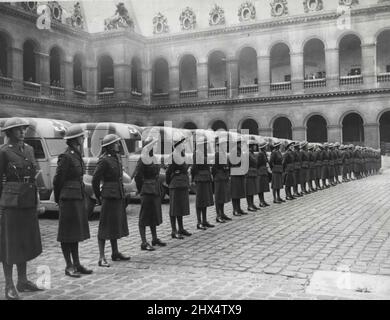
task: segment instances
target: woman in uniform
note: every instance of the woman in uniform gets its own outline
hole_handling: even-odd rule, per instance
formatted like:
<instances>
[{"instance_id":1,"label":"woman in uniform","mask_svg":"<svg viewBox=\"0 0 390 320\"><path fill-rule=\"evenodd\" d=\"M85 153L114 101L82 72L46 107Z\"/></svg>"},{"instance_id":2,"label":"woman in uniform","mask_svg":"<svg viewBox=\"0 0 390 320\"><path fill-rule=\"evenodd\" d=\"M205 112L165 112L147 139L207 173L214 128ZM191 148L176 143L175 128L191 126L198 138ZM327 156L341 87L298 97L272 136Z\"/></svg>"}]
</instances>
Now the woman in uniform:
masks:
<instances>
[{"instance_id":1,"label":"woman in uniform","mask_svg":"<svg viewBox=\"0 0 390 320\"><path fill-rule=\"evenodd\" d=\"M275 143L274 143L272 147L272 152L270 158L270 167L272 171L272 178L271 187L273 190L273 195L274 203L279 204L283 202L285 202L285 200L281 199L280 195L280 191L283 187L282 175L283 169L282 163L283 159L283 157L279 149L280 149L281 142L279 141Z\"/></svg>"},{"instance_id":2,"label":"woman in uniform","mask_svg":"<svg viewBox=\"0 0 390 320\"><path fill-rule=\"evenodd\" d=\"M328 166L329 160L328 143L324 143L323 145L323 149L321 152L322 169L321 170L322 188L329 188L330 186L331 185L327 184L327 180L329 177L329 170Z\"/></svg>"},{"instance_id":3,"label":"woman in uniform","mask_svg":"<svg viewBox=\"0 0 390 320\"><path fill-rule=\"evenodd\" d=\"M170 206L170 216L172 232L170 237L177 239L183 239L183 236L191 236L191 233L184 229L183 222L183 217L190 214L189 201L189 185L188 166L185 162L185 147L183 143L187 140L184 138L174 144L172 156L172 162L168 167L166 171L166 182L169 188ZM178 224L178 230L176 227L176 220Z\"/></svg>"},{"instance_id":4,"label":"woman in uniform","mask_svg":"<svg viewBox=\"0 0 390 320\"><path fill-rule=\"evenodd\" d=\"M69 127L64 137L68 146L65 152L58 157L58 161L56 173L53 180L53 185L55 202L59 204L59 220L57 241L61 243L62 252L66 263L65 274L68 276L78 278L83 274L91 274L93 270L90 270L81 265L79 258L79 242L89 239L90 235L85 200L85 187L83 181L83 175L85 171L84 163L82 157L82 151L85 133L80 125L75 124Z\"/></svg>"},{"instance_id":5,"label":"woman in uniform","mask_svg":"<svg viewBox=\"0 0 390 320\"><path fill-rule=\"evenodd\" d=\"M207 222L207 207L214 205L213 192L212 187L212 183L211 166L207 162L207 140L197 142L196 146L196 150L194 154L194 163L191 168L191 173L192 181L194 181L196 186L196 203L197 225L197 229L204 230L215 226Z\"/></svg>"},{"instance_id":6,"label":"woman in uniform","mask_svg":"<svg viewBox=\"0 0 390 320\"><path fill-rule=\"evenodd\" d=\"M248 213L241 210L240 200L246 197L246 191L245 174L241 167L242 162L241 161L241 157L243 156L241 148L241 142L240 139L232 149L230 153L230 159L232 159L232 156L238 160L236 164L231 163L230 168L231 166L230 176L231 174L231 193L233 209L233 215L236 216L246 215Z\"/></svg>"},{"instance_id":7,"label":"woman in uniform","mask_svg":"<svg viewBox=\"0 0 390 320\"><path fill-rule=\"evenodd\" d=\"M315 192L317 191L315 187L314 188L314 184L316 180L316 173L317 173L315 164L316 162L316 154L314 150L314 146L315 145L311 144L308 146L309 160L309 170L308 179L309 191L311 192Z\"/></svg>"},{"instance_id":8,"label":"woman in uniform","mask_svg":"<svg viewBox=\"0 0 390 320\"><path fill-rule=\"evenodd\" d=\"M286 147L287 151L283 156L283 160L284 178L285 191L286 195L286 200L293 200L296 198L291 194L291 189L294 185L294 159L295 161L294 152L294 142L290 142Z\"/></svg>"},{"instance_id":9,"label":"woman in uniform","mask_svg":"<svg viewBox=\"0 0 390 320\"><path fill-rule=\"evenodd\" d=\"M258 195L260 203L259 206L261 207L265 207L270 205L265 201L264 197L264 193L270 191L269 184L269 179L267 166L268 162L266 151L266 146L269 144L266 142L261 142L259 145L259 152L257 156L257 160L258 182Z\"/></svg>"},{"instance_id":10,"label":"woman in uniform","mask_svg":"<svg viewBox=\"0 0 390 320\"><path fill-rule=\"evenodd\" d=\"M24 139L27 128L30 125L25 121L19 118L11 118L6 121L2 130L8 138L8 142L0 147L0 261L2 261L5 280L5 297L9 300L16 300L20 299L17 290L20 292L41 290L33 283L27 279L27 262L35 258L41 254L42 249L38 218L37 215L37 189L35 183L35 177L37 172L36 162L34 156L34 151L32 147L24 143ZM14 263L16 264L18 273L18 280L16 288L15 288L12 276Z\"/></svg>"},{"instance_id":11,"label":"woman in uniform","mask_svg":"<svg viewBox=\"0 0 390 320\"><path fill-rule=\"evenodd\" d=\"M230 169L228 156L226 150L228 140L219 138L216 142L216 146L215 161L212 167L212 173L214 181L214 194L217 217L216 218L216 222L223 223L226 221L231 221L232 219L224 214L224 204L230 202L231 200Z\"/></svg>"},{"instance_id":12,"label":"woman in uniform","mask_svg":"<svg viewBox=\"0 0 390 320\"><path fill-rule=\"evenodd\" d=\"M248 208L247 211L255 212L261 208L255 206L254 201L254 195L259 194L258 187L257 161L257 157L254 152L257 151L257 142L254 140L249 140L249 166L248 171L246 177L246 196Z\"/></svg>"},{"instance_id":13,"label":"woman in uniform","mask_svg":"<svg viewBox=\"0 0 390 320\"><path fill-rule=\"evenodd\" d=\"M160 167L154 154L153 147L157 143L157 139L150 138L146 138L144 142L144 147L140 158L138 161L134 174L137 189L141 197L141 206L139 216L139 230L141 238L141 250L153 251L155 250L154 246L166 246L166 244L157 237L157 226L162 224L162 213L161 204L159 175L160 171ZM152 234L152 246L146 241L146 227L149 226Z\"/></svg>"},{"instance_id":14,"label":"woman in uniform","mask_svg":"<svg viewBox=\"0 0 390 320\"><path fill-rule=\"evenodd\" d=\"M125 195L122 180L123 170L121 160L118 155L120 148L120 137L114 134L107 134L102 141L102 151L92 178L92 185L95 196L101 206L98 233L99 258L98 265L102 267L110 267L105 257L105 241L110 239L112 252L112 261L129 260L130 258L119 252L118 247L117 240L121 238L129 235L128 224L127 220Z\"/></svg>"},{"instance_id":15,"label":"woman in uniform","mask_svg":"<svg viewBox=\"0 0 390 320\"><path fill-rule=\"evenodd\" d=\"M301 189L304 194L308 194L311 193L307 191L306 186L306 182L308 181L309 165L309 154L307 150L307 144L309 144L305 141L300 142L300 149L301 147L300 154L301 168L300 173L300 177Z\"/></svg>"}]
</instances>

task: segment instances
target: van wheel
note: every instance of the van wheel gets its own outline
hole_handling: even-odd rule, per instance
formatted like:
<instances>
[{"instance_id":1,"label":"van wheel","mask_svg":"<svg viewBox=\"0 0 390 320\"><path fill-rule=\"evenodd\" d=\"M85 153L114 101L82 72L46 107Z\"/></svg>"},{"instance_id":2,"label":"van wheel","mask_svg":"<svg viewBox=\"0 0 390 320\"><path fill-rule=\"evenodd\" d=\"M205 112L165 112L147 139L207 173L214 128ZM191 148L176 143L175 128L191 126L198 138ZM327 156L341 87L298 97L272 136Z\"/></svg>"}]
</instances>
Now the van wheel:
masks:
<instances>
[{"instance_id":1,"label":"van wheel","mask_svg":"<svg viewBox=\"0 0 390 320\"><path fill-rule=\"evenodd\" d=\"M96 200L93 199L89 197L87 197L86 202L86 207L87 215L89 220L94 220L98 218L99 216L99 214L98 213L94 213L94 209L96 205Z\"/></svg>"}]
</instances>

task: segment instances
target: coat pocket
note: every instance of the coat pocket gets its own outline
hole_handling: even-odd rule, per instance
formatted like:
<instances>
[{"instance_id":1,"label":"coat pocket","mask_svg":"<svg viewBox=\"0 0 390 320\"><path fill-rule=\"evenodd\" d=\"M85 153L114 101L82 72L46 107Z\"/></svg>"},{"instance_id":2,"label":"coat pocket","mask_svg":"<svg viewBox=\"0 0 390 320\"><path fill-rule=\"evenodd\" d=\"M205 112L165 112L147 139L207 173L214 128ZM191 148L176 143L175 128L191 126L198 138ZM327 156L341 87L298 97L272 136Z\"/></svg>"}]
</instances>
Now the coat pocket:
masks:
<instances>
[{"instance_id":1,"label":"coat pocket","mask_svg":"<svg viewBox=\"0 0 390 320\"><path fill-rule=\"evenodd\" d=\"M196 182L207 182L211 181L211 173L209 171L205 170L201 170L195 175L194 180Z\"/></svg>"},{"instance_id":2,"label":"coat pocket","mask_svg":"<svg viewBox=\"0 0 390 320\"><path fill-rule=\"evenodd\" d=\"M141 191L141 194L158 195L159 195L158 181L156 180L145 180L143 183Z\"/></svg>"},{"instance_id":3,"label":"coat pocket","mask_svg":"<svg viewBox=\"0 0 390 320\"><path fill-rule=\"evenodd\" d=\"M283 166L281 165L274 165L272 169L272 172L275 173L282 173L283 171Z\"/></svg>"},{"instance_id":4,"label":"coat pocket","mask_svg":"<svg viewBox=\"0 0 390 320\"><path fill-rule=\"evenodd\" d=\"M169 188L188 188L189 186L189 179L187 175L185 174L181 174L179 175L175 175L172 179L170 185L169 183Z\"/></svg>"},{"instance_id":5,"label":"coat pocket","mask_svg":"<svg viewBox=\"0 0 390 320\"><path fill-rule=\"evenodd\" d=\"M36 207L37 203L37 190L35 185L31 183L9 182L4 183L2 192L0 200L0 206L7 208L31 208Z\"/></svg>"},{"instance_id":6,"label":"coat pocket","mask_svg":"<svg viewBox=\"0 0 390 320\"><path fill-rule=\"evenodd\" d=\"M102 198L109 199L120 199L122 198L120 188L120 186L118 182L105 182L103 185L101 194Z\"/></svg>"},{"instance_id":7,"label":"coat pocket","mask_svg":"<svg viewBox=\"0 0 390 320\"><path fill-rule=\"evenodd\" d=\"M77 181L66 181L64 185L61 190L60 196L60 200L82 200L83 198L83 192L81 183Z\"/></svg>"}]
</instances>

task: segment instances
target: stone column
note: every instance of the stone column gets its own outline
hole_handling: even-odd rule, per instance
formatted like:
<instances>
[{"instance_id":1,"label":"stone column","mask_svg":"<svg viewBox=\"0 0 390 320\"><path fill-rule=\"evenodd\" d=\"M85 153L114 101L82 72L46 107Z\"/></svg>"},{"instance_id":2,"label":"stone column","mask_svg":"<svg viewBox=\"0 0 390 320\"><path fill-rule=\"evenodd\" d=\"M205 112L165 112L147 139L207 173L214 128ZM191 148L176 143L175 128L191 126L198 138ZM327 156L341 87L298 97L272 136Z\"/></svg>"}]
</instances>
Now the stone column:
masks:
<instances>
[{"instance_id":1,"label":"stone column","mask_svg":"<svg viewBox=\"0 0 390 320\"><path fill-rule=\"evenodd\" d=\"M124 100L129 98L131 89L131 65L124 63L118 63L114 64L114 81L115 95L116 99Z\"/></svg>"},{"instance_id":2,"label":"stone column","mask_svg":"<svg viewBox=\"0 0 390 320\"><path fill-rule=\"evenodd\" d=\"M8 63L7 68L8 68L7 73L7 77L9 78L13 78L13 85L14 89L19 90L23 88L23 84L22 86L23 80L23 50L18 48L10 48L11 54L7 55L12 57L11 58Z\"/></svg>"},{"instance_id":3,"label":"stone column","mask_svg":"<svg viewBox=\"0 0 390 320\"><path fill-rule=\"evenodd\" d=\"M37 53L38 60L39 66L39 71L36 76L37 76L37 78L36 82L41 84L41 94L43 95L47 95L47 96L51 93L49 92L50 80L50 55L46 53Z\"/></svg>"},{"instance_id":4,"label":"stone column","mask_svg":"<svg viewBox=\"0 0 390 320\"><path fill-rule=\"evenodd\" d=\"M328 132L328 142L342 142L342 126L338 124L336 125L329 125L327 126Z\"/></svg>"},{"instance_id":5,"label":"stone column","mask_svg":"<svg viewBox=\"0 0 390 320\"><path fill-rule=\"evenodd\" d=\"M229 58L231 59L227 59L226 67L227 73L228 88L227 97L232 98L232 97L236 97L238 94L238 85L239 81L238 70L238 60L234 58Z\"/></svg>"},{"instance_id":6,"label":"stone column","mask_svg":"<svg viewBox=\"0 0 390 320\"><path fill-rule=\"evenodd\" d=\"M364 142L365 146L372 147L376 149L380 147L379 123L368 123L364 125Z\"/></svg>"},{"instance_id":7,"label":"stone column","mask_svg":"<svg viewBox=\"0 0 390 320\"><path fill-rule=\"evenodd\" d=\"M259 56L258 59L258 76L260 88L260 94L265 95L269 95L270 93L270 57L271 56L268 55L264 56Z\"/></svg>"},{"instance_id":8,"label":"stone column","mask_svg":"<svg viewBox=\"0 0 390 320\"><path fill-rule=\"evenodd\" d=\"M304 84L303 67L303 52L298 52L294 53L291 53L290 56L291 79L292 92L296 93L303 93L304 89L303 82Z\"/></svg>"},{"instance_id":9,"label":"stone column","mask_svg":"<svg viewBox=\"0 0 390 320\"><path fill-rule=\"evenodd\" d=\"M152 71L151 67L150 69L143 68L145 69L142 69L142 86L143 102L148 105L149 104L151 103L152 80Z\"/></svg>"},{"instance_id":10,"label":"stone column","mask_svg":"<svg viewBox=\"0 0 390 320\"><path fill-rule=\"evenodd\" d=\"M171 65L169 68L169 99L172 101L177 101L179 98L179 66L177 65Z\"/></svg>"},{"instance_id":11,"label":"stone column","mask_svg":"<svg viewBox=\"0 0 390 320\"><path fill-rule=\"evenodd\" d=\"M197 65L197 77L198 97L201 99L207 99L208 97L208 63L206 62L199 62Z\"/></svg>"},{"instance_id":12,"label":"stone column","mask_svg":"<svg viewBox=\"0 0 390 320\"><path fill-rule=\"evenodd\" d=\"M362 68L363 82L365 87L368 88L374 88L377 86L376 75L376 46L373 42L372 44L368 44L362 45Z\"/></svg>"},{"instance_id":13,"label":"stone column","mask_svg":"<svg viewBox=\"0 0 390 320\"><path fill-rule=\"evenodd\" d=\"M306 128L304 127L293 127L292 130L292 140L301 141L305 141L306 139Z\"/></svg>"},{"instance_id":14,"label":"stone column","mask_svg":"<svg viewBox=\"0 0 390 320\"><path fill-rule=\"evenodd\" d=\"M325 50L325 56L326 72L327 88L332 91L338 90L339 88L339 50L338 48L330 48Z\"/></svg>"}]
</instances>

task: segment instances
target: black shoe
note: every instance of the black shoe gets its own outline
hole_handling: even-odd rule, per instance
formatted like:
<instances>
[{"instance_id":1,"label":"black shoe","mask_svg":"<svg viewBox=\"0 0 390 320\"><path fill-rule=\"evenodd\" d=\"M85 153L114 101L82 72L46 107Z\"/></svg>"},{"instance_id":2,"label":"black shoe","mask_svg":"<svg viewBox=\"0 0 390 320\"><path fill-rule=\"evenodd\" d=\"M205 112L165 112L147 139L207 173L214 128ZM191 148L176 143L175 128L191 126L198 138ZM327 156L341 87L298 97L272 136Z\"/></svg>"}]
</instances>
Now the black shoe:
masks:
<instances>
[{"instance_id":1,"label":"black shoe","mask_svg":"<svg viewBox=\"0 0 390 320\"><path fill-rule=\"evenodd\" d=\"M262 208L266 207L265 203L261 203L260 202L259 207Z\"/></svg>"},{"instance_id":2,"label":"black shoe","mask_svg":"<svg viewBox=\"0 0 390 320\"><path fill-rule=\"evenodd\" d=\"M10 285L12 286L6 286L5 291L5 298L8 300L20 300L20 298L18 294L17 290L16 290L14 285Z\"/></svg>"},{"instance_id":3,"label":"black shoe","mask_svg":"<svg viewBox=\"0 0 390 320\"><path fill-rule=\"evenodd\" d=\"M240 215L242 214L237 211L233 211L233 216L242 216Z\"/></svg>"},{"instance_id":4,"label":"black shoe","mask_svg":"<svg viewBox=\"0 0 390 320\"><path fill-rule=\"evenodd\" d=\"M285 200L294 200L296 198L291 198L293 197L289 196L285 198L287 199Z\"/></svg>"},{"instance_id":5,"label":"black shoe","mask_svg":"<svg viewBox=\"0 0 390 320\"><path fill-rule=\"evenodd\" d=\"M148 251L155 251L155 247L154 249L149 243L142 243L141 246L141 250Z\"/></svg>"},{"instance_id":6,"label":"black shoe","mask_svg":"<svg viewBox=\"0 0 390 320\"><path fill-rule=\"evenodd\" d=\"M158 239L152 240L152 246L157 246L155 245L160 246L162 247L167 245L166 244L166 243L161 241L161 240L157 238Z\"/></svg>"},{"instance_id":7,"label":"black shoe","mask_svg":"<svg viewBox=\"0 0 390 320\"><path fill-rule=\"evenodd\" d=\"M248 215L248 213L240 209L239 213L242 215Z\"/></svg>"},{"instance_id":8,"label":"black shoe","mask_svg":"<svg viewBox=\"0 0 390 320\"><path fill-rule=\"evenodd\" d=\"M258 207L255 205L253 205L253 208L257 210L260 210L260 207Z\"/></svg>"},{"instance_id":9,"label":"black shoe","mask_svg":"<svg viewBox=\"0 0 390 320\"><path fill-rule=\"evenodd\" d=\"M223 220L228 221L232 221L232 219L224 214L222 214L221 217Z\"/></svg>"},{"instance_id":10,"label":"black shoe","mask_svg":"<svg viewBox=\"0 0 390 320\"><path fill-rule=\"evenodd\" d=\"M262 203L266 206L265 207L269 206L271 205L266 202Z\"/></svg>"},{"instance_id":11,"label":"black shoe","mask_svg":"<svg viewBox=\"0 0 390 320\"><path fill-rule=\"evenodd\" d=\"M113 261L126 261L130 260L130 257L129 256L125 256L121 253L117 252L119 253L112 254L111 258L112 258Z\"/></svg>"},{"instance_id":12,"label":"black shoe","mask_svg":"<svg viewBox=\"0 0 390 320\"><path fill-rule=\"evenodd\" d=\"M80 265L74 267L76 271L80 273L81 274L83 274L88 275L93 273L93 270L85 268L84 266Z\"/></svg>"},{"instance_id":13,"label":"black shoe","mask_svg":"<svg viewBox=\"0 0 390 320\"><path fill-rule=\"evenodd\" d=\"M184 229L181 230L177 232L181 235L187 236L191 236L192 234L186 230Z\"/></svg>"},{"instance_id":14,"label":"black shoe","mask_svg":"<svg viewBox=\"0 0 390 320\"><path fill-rule=\"evenodd\" d=\"M277 199L282 202L286 202L286 201L280 198L281 199Z\"/></svg>"},{"instance_id":15,"label":"black shoe","mask_svg":"<svg viewBox=\"0 0 390 320\"><path fill-rule=\"evenodd\" d=\"M201 224L203 223L198 223L197 225L197 229L200 230L205 230L208 229Z\"/></svg>"},{"instance_id":16,"label":"black shoe","mask_svg":"<svg viewBox=\"0 0 390 320\"><path fill-rule=\"evenodd\" d=\"M65 275L70 276L68 277L79 278L81 277L81 274L72 267L70 267L65 269Z\"/></svg>"},{"instance_id":17,"label":"black shoe","mask_svg":"<svg viewBox=\"0 0 390 320\"><path fill-rule=\"evenodd\" d=\"M211 228L215 227L215 226L211 224L207 221L201 224L204 226L202 227Z\"/></svg>"},{"instance_id":18,"label":"black shoe","mask_svg":"<svg viewBox=\"0 0 390 320\"><path fill-rule=\"evenodd\" d=\"M216 222L221 223L225 223L226 222L223 218L219 217L217 217L216 220Z\"/></svg>"},{"instance_id":19,"label":"black shoe","mask_svg":"<svg viewBox=\"0 0 390 320\"><path fill-rule=\"evenodd\" d=\"M281 204L282 202L278 200L273 200L273 203L277 204Z\"/></svg>"},{"instance_id":20,"label":"black shoe","mask_svg":"<svg viewBox=\"0 0 390 320\"><path fill-rule=\"evenodd\" d=\"M42 291L44 290L36 286L33 282L29 281L21 283L18 282L16 287L19 292L31 292Z\"/></svg>"},{"instance_id":21,"label":"black shoe","mask_svg":"<svg viewBox=\"0 0 390 320\"><path fill-rule=\"evenodd\" d=\"M99 267L110 267L110 265L104 257L103 259L99 259L98 264Z\"/></svg>"},{"instance_id":22,"label":"black shoe","mask_svg":"<svg viewBox=\"0 0 390 320\"><path fill-rule=\"evenodd\" d=\"M180 234L177 232L172 232L171 235L172 238L175 239L184 239L184 237Z\"/></svg>"},{"instance_id":23,"label":"black shoe","mask_svg":"<svg viewBox=\"0 0 390 320\"><path fill-rule=\"evenodd\" d=\"M257 210L253 207L249 207L246 209L250 212L256 212Z\"/></svg>"}]
</instances>

